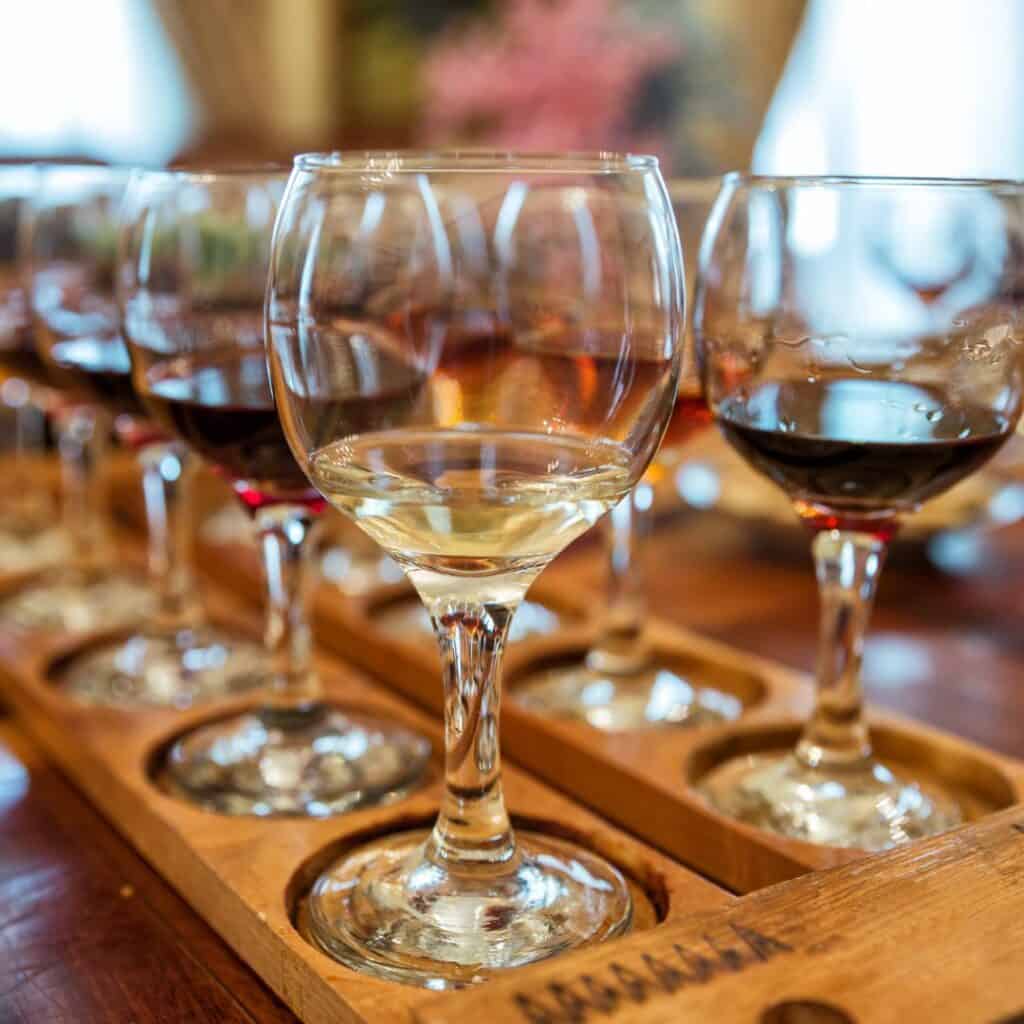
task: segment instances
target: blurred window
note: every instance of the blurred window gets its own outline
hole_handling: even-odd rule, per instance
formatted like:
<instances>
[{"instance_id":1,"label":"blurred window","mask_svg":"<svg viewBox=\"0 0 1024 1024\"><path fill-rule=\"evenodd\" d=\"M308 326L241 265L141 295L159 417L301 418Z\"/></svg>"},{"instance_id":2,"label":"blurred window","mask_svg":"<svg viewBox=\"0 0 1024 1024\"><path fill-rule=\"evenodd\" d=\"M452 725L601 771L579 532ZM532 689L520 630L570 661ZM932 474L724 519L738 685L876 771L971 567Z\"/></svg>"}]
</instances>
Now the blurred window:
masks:
<instances>
[{"instance_id":1,"label":"blurred window","mask_svg":"<svg viewBox=\"0 0 1024 1024\"><path fill-rule=\"evenodd\" d=\"M160 164L170 159L192 133L195 111L184 75L150 0L13 0L5 6L3 21L5 48L0 67L0 155L16 156L78 155L120 162Z\"/></svg>"},{"instance_id":2,"label":"blurred window","mask_svg":"<svg viewBox=\"0 0 1024 1024\"><path fill-rule=\"evenodd\" d=\"M1024 177L1024 4L1018 0L811 0L757 142L753 163L755 171L766 174L858 174L961 177Z\"/></svg>"}]
</instances>

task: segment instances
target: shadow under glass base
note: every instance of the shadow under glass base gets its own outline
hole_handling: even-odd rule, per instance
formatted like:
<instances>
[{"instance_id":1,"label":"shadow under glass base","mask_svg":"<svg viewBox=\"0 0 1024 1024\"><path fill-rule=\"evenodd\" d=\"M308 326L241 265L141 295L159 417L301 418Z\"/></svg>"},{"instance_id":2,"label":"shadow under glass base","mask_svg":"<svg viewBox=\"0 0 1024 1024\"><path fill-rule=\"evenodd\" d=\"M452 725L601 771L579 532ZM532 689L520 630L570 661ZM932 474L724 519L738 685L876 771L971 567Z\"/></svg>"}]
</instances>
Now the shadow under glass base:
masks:
<instances>
[{"instance_id":1,"label":"shadow under glass base","mask_svg":"<svg viewBox=\"0 0 1024 1024\"><path fill-rule=\"evenodd\" d=\"M632 900L627 883L616 869L598 857L566 841L540 834L518 832L515 861L486 868L481 865L475 875L449 875L442 861L427 858L427 831L386 836L344 855L316 881L308 900L310 939L347 967L384 979L435 989L457 988L482 981L501 970L521 966L624 933L632 921Z\"/></svg>"},{"instance_id":2,"label":"shadow under glass base","mask_svg":"<svg viewBox=\"0 0 1024 1024\"><path fill-rule=\"evenodd\" d=\"M122 708L145 707L188 707L201 702L227 697L269 684L269 677L265 671L266 655L263 647L207 626L174 631L141 631L120 642L91 649L73 659L63 676L64 690L81 703Z\"/></svg>"},{"instance_id":3,"label":"shadow under glass base","mask_svg":"<svg viewBox=\"0 0 1024 1024\"><path fill-rule=\"evenodd\" d=\"M756 827L815 844L879 851L951 829L964 821L958 802L940 791L902 778L874 759L846 768L810 768L790 753L736 757L717 768L701 781L698 790L719 812Z\"/></svg>"},{"instance_id":4,"label":"shadow under glass base","mask_svg":"<svg viewBox=\"0 0 1024 1024\"><path fill-rule=\"evenodd\" d=\"M208 809L232 815L325 817L397 799L415 788L423 778L431 748L427 738L386 721L317 704L297 709L259 709L201 726L179 739L169 751L166 766L169 783L181 796Z\"/></svg>"},{"instance_id":5,"label":"shadow under glass base","mask_svg":"<svg viewBox=\"0 0 1024 1024\"><path fill-rule=\"evenodd\" d=\"M738 698L713 688L695 685L669 668L653 665L632 673L604 673L591 669L583 661L544 669L517 682L512 690L513 700L536 713L578 719L604 731L621 731L659 726L703 726L736 719L742 714L743 704Z\"/></svg>"},{"instance_id":6,"label":"shadow under glass base","mask_svg":"<svg viewBox=\"0 0 1024 1024\"><path fill-rule=\"evenodd\" d=\"M154 595L142 577L128 573L106 572L87 575L71 571L46 575L18 590L0 604L0 621L23 630L42 630L75 634L85 634L126 628L145 620L155 609Z\"/></svg>"}]
</instances>

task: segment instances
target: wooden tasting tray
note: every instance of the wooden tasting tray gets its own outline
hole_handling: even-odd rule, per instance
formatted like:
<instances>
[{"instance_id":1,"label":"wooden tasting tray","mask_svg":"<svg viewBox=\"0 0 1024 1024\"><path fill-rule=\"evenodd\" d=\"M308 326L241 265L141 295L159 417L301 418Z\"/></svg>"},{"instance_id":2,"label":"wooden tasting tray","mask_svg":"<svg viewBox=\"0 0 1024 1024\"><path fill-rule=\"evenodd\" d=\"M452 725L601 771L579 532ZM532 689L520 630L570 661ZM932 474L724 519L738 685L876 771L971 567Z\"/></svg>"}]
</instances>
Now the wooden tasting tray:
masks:
<instances>
[{"instance_id":1,"label":"wooden tasting tray","mask_svg":"<svg viewBox=\"0 0 1024 1024\"><path fill-rule=\"evenodd\" d=\"M306 942L295 925L304 895L319 871L343 849L375 835L429 826L436 814L440 791L441 723L328 655L318 659L328 701L412 726L431 739L435 753L426 785L400 801L323 820L287 818L263 819L221 816L192 806L162 790L155 777L161 753L176 736L201 721L257 703L253 696L199 706L188 710L115 710L79 705L63 694L58 680L69 655L102 638L71 641L54 636L7 631L0 635L0 694L58 764L111 821L307 1024L347 1021L385 1022L410 1020L413 1009L432 998L430 991L369 978L344 968ZM617 864L632 885L636 911L633 933L703 910L725 906L734 898L719 887L623 832L519 769L507 767L503 778L513 823L573 839ZM213 620L245 634L258 635L259 622L253 608L220 591L206 593ZM136 560L139 552L125 541L123 560Z\"/></svg>"},{"instance_id":2,"label":"wooden tasting tray","mask_svg":"<svg viewBox=\"0 0 1024 1024\"><path fill-rule=\"evenodd\" d=\"M346 600L335 588L322 587L316 608L321 670L330 700L415 726L435 743L434 775L425 787L396 803L325 820L228 818L195 809L158 788L152 771L168 741L193 724L252 702L242 699L188 710L129 712L82 707L65 698L56 682L68 656L88 641L12 633L0 634L0 666L5 697L54 758L111 820L305 1022L503 1022L582 1024L591 1021L716 1024L863 1024L868 1021L1024 1022L1024 811L1020 807L1024 765L887 713L874 719L874 739L881 754L954 788L973 822L944 836L877 856L819 848L766 835L718 816L691 790L692 780L733 752L790 742L811 698L807 681L797 673L657 622L653 634L658 647L749 702L743 720L734 726L610 735L578 723L540 718L514 703L515 678L528 666L581 649L592 633L584 608L594 603L587 575L570 562L545 575L532 595L577 624L557 637L513 644L507 667L510 695L503 718L506 790L515 822L570 837L617 863L631 881L639 910L634 930L625 937L513 972L467 992L439 994L364 977L339 965L304 941L294 922L312 878L341 849L375 834L426 825L436 812L439 793L440 690L438 658L428 637L396 639L374 624L375 608L402 597L401 587ZM212 579L207 604L215 620L255 636L262 590L252 545L199 545L199 564ZM140 559L138 539L124 537L125 559ZM117 503L134 519L128 495ZM371 670L376 683L350 665Z\"/></svg>"},{"instance_id":3,"label":"wooden tasting tray","mask_svg":"<svg viewBox=\"0 0 1024 1024\"><path fill-rule=\"evenodd\" d=\"M564 626L553 636L527 638L510 644L505 661L501 746L507 757L624 828L734 892L742 894L813 871L860 859L863 852L812 845L767 833L718 814L696 793L693 783L724 760L740 753L791 747L812 705L813 685L804 674L655 619L649 624L652 644L688 677L738 696L746 706L739 722L697 729L665 727L618 733L603 732L582 722L537 715L515 702L516 681L537 667L581 654L593 636L601 599L588 558L572 553L557 560L535 583L528 597L559 614ZM443 714L440 660L433 637L416 629L403 637L380 627L377 613L399 601L419 601L407 584L388 585L356 597L347 597L335 585L323 584L315 597L315 624L319 644L433 714ZM888 711L869 711L874 746L885 762L955 793L971 822L1024 800L1024 763ZM263 600L262 576L255 546L243 537L230 545L199 542L200 563L211 576L257 604ZM132 508L127 494L121 508Z\"/></svg>"}]
</instances>

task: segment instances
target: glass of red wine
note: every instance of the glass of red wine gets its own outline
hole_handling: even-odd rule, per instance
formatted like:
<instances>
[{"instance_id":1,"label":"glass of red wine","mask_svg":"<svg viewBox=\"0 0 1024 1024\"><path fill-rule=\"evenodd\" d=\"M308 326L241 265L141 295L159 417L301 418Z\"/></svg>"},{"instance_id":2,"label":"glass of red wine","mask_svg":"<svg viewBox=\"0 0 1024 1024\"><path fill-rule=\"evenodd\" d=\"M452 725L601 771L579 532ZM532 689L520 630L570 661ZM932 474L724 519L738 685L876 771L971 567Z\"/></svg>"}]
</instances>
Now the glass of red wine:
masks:
<instances>
[{"instance_id":1,"label":"glass of red wine","mask_svg":"<svg viewBox=\"0 0 1024 1024\"><path fill-rule=\"evenodd\" d=\"M48 316L43 333L48 361L83 394L88 389L99 413L113 418L115 436L139 459L148 532L148 570L157 607L131 635L89 646L68 662L62 681L66 691L82 702L120 707L170 706L185 707L264 684L262 647L207 623L191 571L190 545L191 533L187 496L189 477L183 444L169 439L146 414L134 390L117 301L124 268L118 257L123 246L120 234L128 171L94 167L53 172L70 180L66 213L78 237L78 259L40 263L36 273ZM101 418L99 430L108 426Z\"/></svg>"},{"instance_id":2,"label":"glass of red wine","mask_svg":"<svg viewBox=\"0 0 1024 1024\"><path fill-rule=\"evenodd\" d=\"M45 408L49 403L46 368L35 347L23 262L19 257L19 239L23 237L26 210L38 181L38 169L29 163L0 164L0 375L0 405L13 427L11 449L13 464L5 476L0 494L0 573L21 574L53 566L69 554L67 535L56 518L54 497L31 468L45 447Z\"/></svg>"},{"instance_id":3,"label":"glass of red wine","mask_svg":"<svg viewBox=\"0 0 1024 1024\"><path fill-rule=\"evenodd\" d=\"M663 726L699 726L734 719L743 711L740 700L686 674L652 647L648 639L648 608L643 560L644 539L649 533L654 483L681 461L687 440L710 425L712 419L700 389L688 316L682 373L675 407L659 453L638 486L602 521L601 528L607 555L608 591L596 638L581 660L560 661L518 679L514 689L515 700L535 712L573 718L609 732ZM701 233L722 181L718 178L673 180L668 185L687 267L687 294L692 296L693 274Z\"/></svg>"},{"instance_id":4,"label":"glass of red wine","mask_svg":"<svg viewBox=\"0 0 1024 1024\"><path fill-rule=\"evenodd\" d=\"M25 214L22 247L36 347L50 385L59 391L54 407L62 474L63 519L72 542L71 563L18 590L2 605L4 619L22 628L78 633L114 630L135 623L153 609L153 594L141 576L115 564L106 514L106 459L112 424L107 410L138 411L128 376L127 354L119 337L114 289L115 215L123 190L126 171L94 165L58 165L39 168L36 186Z\"/></svg>"},{"instance_id":5,"label":"glass of red wine","mask_svg":"<svg viewBox=\"0 0 1024 1024\"><path fill-rule=\"evenodd\" d=\"M993 455L1013 431L1021 411L1022 359L1021 251L1016 243L1024 216L1024 192L1012 183L870 178L765 178L729 175L712 212L702 248L694 323L706 396L720 430L747 462L782 488L810 533L821 599L816 705L794 751L760 753L727 761L702 781L702 792L719 811L753 825L813 843L877 850L945 830L961 821L964 813L951 793L875 758L864 717L860 670L864 636L885 554L903 516L973 472ZM899 239L900 271L877 255L887 232Z\"/></svg>"},{"instance_id":6,"label":"glass of red wine","mask_svg":"<svg viewBox=\"0 0 1024 1024\"><path fill-rule=\"evenodd\" d=\"M146 622L129 636L90 646L70 660L62 681L70 694L83 701L121 707L152 705L183 706L260 682L259 649L238 640L235 645L202 624L189 571L186 520L180 513L181 468L174 450L147 421L132 387L129 360L120 329L116 297L118 213L128 175L127 170L94 165L41 168L25 235L38 354L48 381L61 389L56 409L65 482L65 511L78 542L71 570L19 591L3 609L20 624L86 632L118 630L143 618ZM150 543L149 584L116 568L108 536L104 487L107 446L113 421L119 437L137 451L142 467Z\"/></svg>"},{"instance_id":7,"label":"glass of red wine","mask_svg":"<svg viewBox=\"0 0 1024 1024\"><path fill-rule=\"evenodd\" d=\"M345 965L379 977L439 989L475 983L501 971L620 934L631 925L632 897L618 869L576 844L539 829L513 829L503 798L499 736L501 661L513 615L543 567L622 499L641 477L657 448L676 398L683 327L683 281L678 235L656 160L651 157L382 153L298 156L275 230L267 303L271 377L285 437L313 485L400 563L431 615L443 662L446 785L435 827L387 835L346 853L320 876L309 895L309 929L316 943Z\"/></svg>"},{"instance_id":8,"label":"glass of red wine","mask_svg":"<svg viewBox=\"0 0 1024 1024\"><path fill-rule=\"evenodd\" d=\"M262 170L137 172L126 207L126 277L123 293L124 327L138 392L159 426L209 463L230 485L255 521L266 571L267 605L265 647L271 675L263 706L203 725L176 742L166 762L172 783L186 797L212 810L239 815L326 816L396 798L419 784L430 752L429 741L394 724L325 704L311 660L312 644L307 608L312 576L307 572L312 534L326 503L304 477L286 443L270 389L265 351L263 305L273 225L288 172Z\"/></svg>"}]
</instances>

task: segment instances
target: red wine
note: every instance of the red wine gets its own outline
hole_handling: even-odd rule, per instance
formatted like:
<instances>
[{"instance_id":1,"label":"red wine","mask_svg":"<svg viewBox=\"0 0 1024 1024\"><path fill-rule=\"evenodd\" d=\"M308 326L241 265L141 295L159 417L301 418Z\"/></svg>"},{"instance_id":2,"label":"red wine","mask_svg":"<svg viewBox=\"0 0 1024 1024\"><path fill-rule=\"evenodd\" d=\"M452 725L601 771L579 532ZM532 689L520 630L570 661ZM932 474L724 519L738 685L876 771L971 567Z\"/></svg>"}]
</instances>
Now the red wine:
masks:
<instances>
[{"instance_id":1,"label":"red wine","mask_svg":"<svg viewBox=\"0 0 1024 1024\"><path fill-rule=\"evenodd\" d=\"M662 448L666 449L683 444L696 434L706 428L712 421L711 411L697 385L685 385L679 390L668 427L662 443Z\"/></svg>"},{"instance_id":2,"label":"red wine","mask_svg":"<svg viewBox=\"0 0 1024 1024\"><path fill-rule=\"evenodd\" d=\"M941 390L892 381L843 379L813 383L788 381L761 385L751 395L729 397L716 409L716 419L726 438L752 465L787 491L810 526L862 528L863 524L917 508L920 503L944 491L980 467L996 452L1014 428L1016 409L1012 415L976 406L954 404Z\"/></svg>"},{"instance_id":3,"label":"red wine","mask_svg":"<svg viewBox=\"0 0 1024 1024\"><path fill-rule=\"evenodd\" d=\"M115 413L142 417L145 413L133 387L130 362L126 346L118 334L104 336L82 337L54 340L49 349L49 358L61 377L75 390L102 404Z\"/></svg>"},{"instance_id":4,"label":"red wine","mask_svg":"<svg viewBox=\"0 0 1024 1024\"><path fill-rule=\"evenodd\" d=\"M252 509L284 501L297 501L319 509L323 500L312 490L287 445L270 390L263 350L243 350L207 355L184 355L150 369L143 393L144 401L159 424L178 436L231 480L238 495Z\"/></svg>"},{"instance_id":5,"label":"red wine","mask_svg":"<svg viewBox=\"0 0 1024 1024\"><path fill-rule=\"evenodd\" d=\"M144 412L133 386L129 354L120 332L116 304L110 292L95 288L85 269L74 265L55 264L38 273L33 286L36 324L43 353L52 373L53 383L80 394L88 400L103 404L115 413L142 416Z\"/></svg>"},{"instance_id":6,"label":"red wine","mask_svg":"<svg viewBox=\"0 0 1024 1024\"><path fill-rule=\"evenodd\" d=\"M36 350L30 315L24 292L14 272L0 272L0 370L31 383L45 383L47 378L46 366Z\"/></svg>"}]
</instances>

